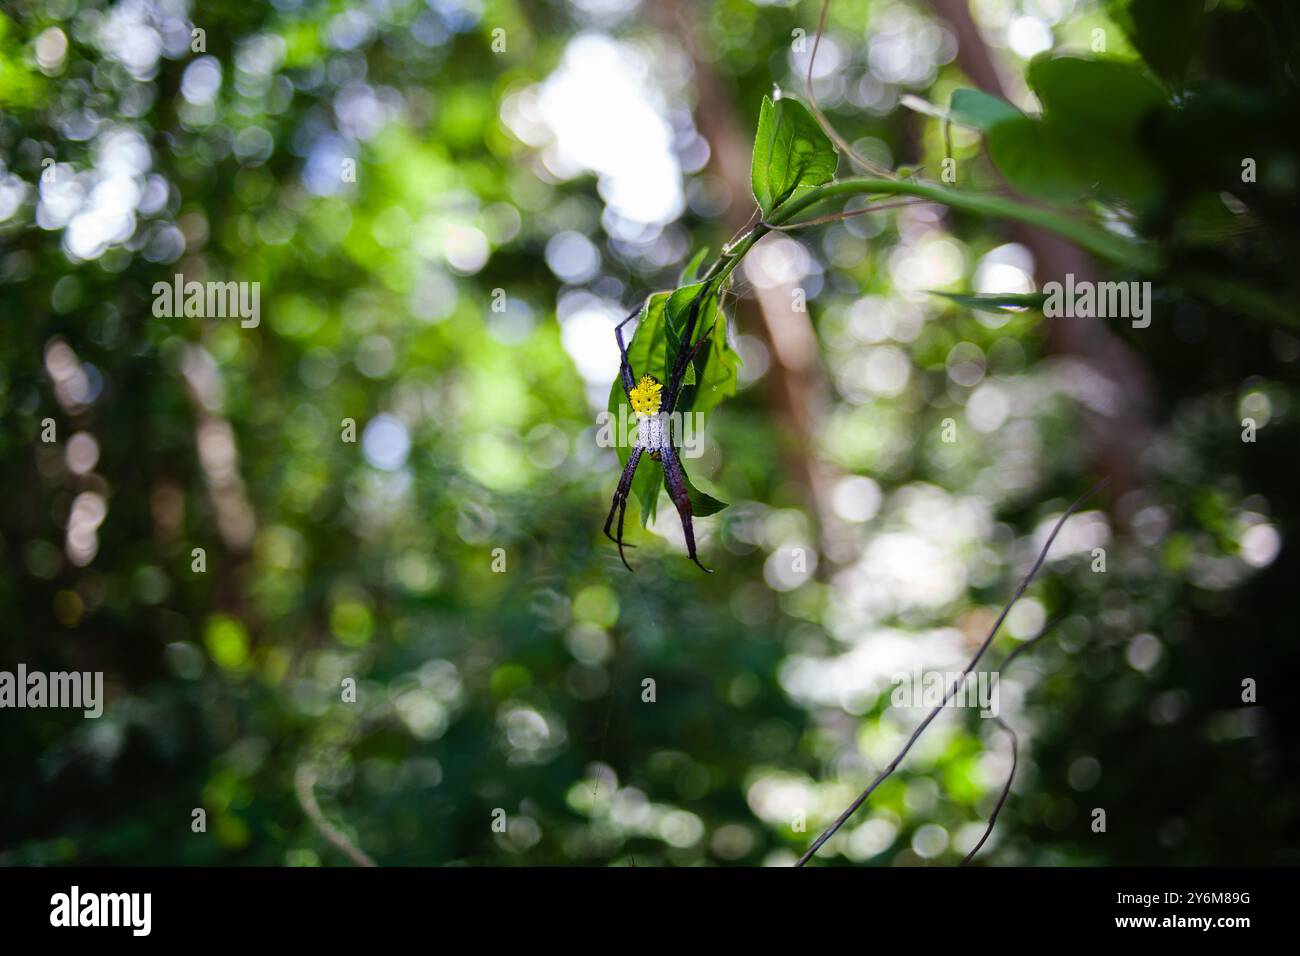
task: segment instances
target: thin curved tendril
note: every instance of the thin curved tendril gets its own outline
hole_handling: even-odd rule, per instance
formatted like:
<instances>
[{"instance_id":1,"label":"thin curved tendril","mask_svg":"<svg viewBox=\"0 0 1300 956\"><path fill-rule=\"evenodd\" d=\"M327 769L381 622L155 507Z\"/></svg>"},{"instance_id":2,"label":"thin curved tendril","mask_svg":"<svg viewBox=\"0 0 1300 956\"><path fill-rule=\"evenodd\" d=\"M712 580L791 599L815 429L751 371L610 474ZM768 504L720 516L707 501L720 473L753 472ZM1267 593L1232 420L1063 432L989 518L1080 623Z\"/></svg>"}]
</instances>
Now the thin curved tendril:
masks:
<instances>
[{"instance_id":1,"label":"thin curved tendril","mask_svg":"<svg viewBox=\"0 0 1300 956\"><path fill-rule=\"evenodd\" d=\"M302 764L295 773L295 790L301 807L308 818L326 840L344 853L355 865L365 867L376 867L374 860L325 818L315 797L314 788L317 777L315 769L307 764Z\"/></svg>"},{"instance_id":2,"label":"thin curved tendril","mask_svg":"<svg viewBox=\"0 0 1300 956\"><path fill-rule=\"evenodd\" d=\"M754 211L746 222L720 249L720 257L727 258L732 255L732 251L746 236L760 218L761 210L756 206Z\"/></svg>"},{"instance_id":3,"label":"thin curved tendril","mask_svg":"<svg viewBox=\"0 0 1300 956\"><path fill-rule=\"evenodd\" d=\"M1012 765L1006 781L998 800L992 810L985 830L980 839L958 865L965 866L970 862L986 842L993 830L999 815L1009 796L1018 765L1018 737L1014 730L999 717L994 717L995 723L1010 736L1012 747ZM998 675L1003 674L1018 655L1043 639L1059 622L1059 617L1046 625L1037 636L1013 649L995 670Z\"/></svg>"},{"instance_id":4,"label":"thin curved tendril","mask_svg":"<svg viewBox=\"0 0 1300 956\"><path fill-rule=\"evenodd\" d=\"M892 178L836 180L788 200L738 238L729 243L700 280L713 283L714 290L719 290L753 245L769 232L779 229L810 207L838 197L860 195L905 197L938 203L951 209L989 218L1021 222L1049 231L1107 261L1120 263L1139 272L1150 272L1158 267L1161 258L1149 247L1055 210L1026 204L996 193L970 193L949 189L933 183ZM879 203L872 209L879 210L885 203Z\"/></svg>"},{"instance_id":5,"label":"thin curved tendril","mask_svg":"<svg viewBox=\"0 0 1300 956\"><path fill-rule=\"evenodd\" d=\"M991 834L999 814L1009 795L1018 764L1018 738L1013 729L999 718L993 718L999 726L1009 735L1011 740L1012 766L1008 777L997 802L992 811L986 828L979 840L969 853L965 856L959 865L964 866L968 864L983 846Z\"/></svg>"},{"instance_id":6,"label":"thin curved tendril","mask_svg":"<svg viewBox=\"0 0 1300 956\"><path fill-rule=\"evenodd\" d=\"M805 93L810 109L823 131L852 161L865 171L884 177L892 178L893 174L890 170L863 157L834 129L820 109L814 93L812 79L814 65L830 5L830 0L824 0L805 79Z\"/></svg>"},{"instance_id":7,"label":"thin curved tendril","mask_svg":"<svg viewBox=\"0 0 1300 956\"><path fill-rule=\"evenodd\" d=\"M784 224L774 224L763 220L761 224L772 230L781 231L788 231L816 225L831 223L863 215L919 204L931 202L931 200L916 198L911 198L892 202L883 202L874 204L855 210L848 210L794 223Z\"/></svg>"},{"instance_id":8,"label":"thin curved tendril","mask_svg":"<svg viewBox=\"0 0 1300 956\"><path fill-rule=\"evenodd\" d=\"M922 734L936 718L987 650L1011 609L1027 589L1044 562L1049 551L1065 522L1087 500L1107 485L1110 480L1107 476L1072 503L1057 522L1029 571L990 629L985 639L966 667L948 689L941 703L933 709L913 732L899 752L872 782L818 838L795 864L796 868L804 866L817 852L867 800L874 791L899 765Z\"/></svg>"},{"instance_id":9,"label":"thin curved tendril","mask_svg":"<svg viewBox=\"0 0 1300 956\"><path fill-rule=\"evenodd\" d=\"M1108 261L1120 263L1138 271L1149 272L1159 268L1161 257L1148 244L1134 241L1088 221L1057 209L1024 203L999 194L951 189L935 183L890 177L836 180L792 197L772 212L769 218L774 225L784 224L811 206L839 197L861 195L917 197L934 201L955 210L983 217L1021 222L1047 230ZM761 224L737 244L737 250L747 248L746 243L764 228Z\"/></svg>"}]
</instances>

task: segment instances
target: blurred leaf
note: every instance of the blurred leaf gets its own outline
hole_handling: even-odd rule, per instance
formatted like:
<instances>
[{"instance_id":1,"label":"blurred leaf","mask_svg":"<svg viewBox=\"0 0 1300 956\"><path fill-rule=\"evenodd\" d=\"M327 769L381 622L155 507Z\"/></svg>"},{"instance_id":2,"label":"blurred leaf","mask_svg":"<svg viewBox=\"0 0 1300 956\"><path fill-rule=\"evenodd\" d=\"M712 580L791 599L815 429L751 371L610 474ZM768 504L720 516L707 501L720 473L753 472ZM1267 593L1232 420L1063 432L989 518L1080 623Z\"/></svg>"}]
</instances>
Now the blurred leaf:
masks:
<instances>
[{"instance_id":1,"label":"blurred leaf","mask_svg":"<svg viewBox=\"0 0 1300 956\"><path fill-rule=\"evenodd\" d=\"M1123 29L1130 41L1153 71L1174 86L1181 86L1199 36L1206 6L1205 0L1105 0L1105 9L1110 18Z\"/></svg>"},{"instance_id":2,"label":"blurred leaf","mask_svg":"<svg viewBox=\"0 0 1300 956\"><path fill-rule=\"evenodd\" d=\"M1072 128L1088 134L1095 141L1103 140L1106 134L1132 132L1144 116L1167 103L1166 94L1138 63L1116 59L1054 55L1044 52L1031 61L1027 76L1029 84L1042 103L1045 117L1059 128Z\"/></svg>"},{"instance_id":3,"label":"blurred leaf","mask_svg":"<svg viewBox=\"0 0 1300 956\"><path fill-rule=\"evenodd\" d=\"M1032 197L1048 200L1072 200L1087 190L1087 182L1073 171L1065 148L1052 129L1038 119L1024 117L998 123L986 134L986 143L990 158L1001 174L1015 189Z\"/></svg>"},{"instance_id":4,"label":"blurred leaf","mask_svg":"<svg viewBox=\"0 0 1300 956\"><path fill-rule=\"evenodd\" d=\"M1108 58L1054 57L1046 54L1036 57L1029 66L1028 81L1043 104L1046 118L1073 169L1102 195L1141 204L1148 203L1160 187L1157 170L1140 145L1140 125L1153 114L1167 107L1166 94L1140 64Z\"/></svg>"},{"instance_id":5,"label":"blurred leaf","mask_svg":"<svg viewBox=\"0 0 1300 956\"><path fill-rule=\"evenodd\" d=\"M959 89L953 92L950 102L949 118L954 123L985 132L1003 121L1021 118L1025 115L1013 105L998 97L974 89Z\"/></svg>"},{"instance_id":6,"label":"blurred leaf","mask_svg":"<svg viewBox=\"0 0 1300 956\"><path fill-rule=\"evenodd\" d=\"M1016 313L1029 309L1039 309L1048 297L1042 293L1020 294L993 294L969 295L930 290L930 294L941 296L957 304L973 310L997 313Z\"/></svg>"},{"instance_id":7,"label":"blurred leaf","mask_svg":"<svg viewBox=\"0 0 1300 956\"><path fill-rule=\"evenodd\" d=\"M1042 118L1005 118L991 126L985 135L991 159L1006 179L1020 191L1040 199L1068 201L1090 192L1138 205L1151 202L1160 187L1157 170L1140 145L1140 125L1155 113L1167 107L1166 95L1139 64L1122 60L1041 54L1031 62L1027 79L1045 108Z\"/></svg>"},{"instance_id":8,"label":"blurred leaf","mask_svg":"<svg viewBox=\"0 0 1300 956\"><path fill-rule=\"evenodd\" d=\"M0 12L0 105L13 109L35 106L44 97L46 78L31 65L30 57L25 55L18 32L12 21Z\"/></svg>"}]
</instances>

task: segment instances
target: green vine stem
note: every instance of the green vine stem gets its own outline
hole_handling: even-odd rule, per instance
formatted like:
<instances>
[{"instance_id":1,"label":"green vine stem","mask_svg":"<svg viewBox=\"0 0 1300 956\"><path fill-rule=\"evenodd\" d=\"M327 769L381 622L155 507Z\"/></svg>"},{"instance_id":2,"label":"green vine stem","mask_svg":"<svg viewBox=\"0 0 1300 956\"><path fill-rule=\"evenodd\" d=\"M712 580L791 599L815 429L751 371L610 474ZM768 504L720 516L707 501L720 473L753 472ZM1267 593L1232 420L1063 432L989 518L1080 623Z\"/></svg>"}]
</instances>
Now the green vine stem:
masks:
<instances>
[{"instance_id":1,"label":"green vine stem","mask_svg":"<svg viewBox=\"0 0 1300 956\"><path fill-rule=\"evenodd\" d=\"M822 202L856 196L908 196L930 201L986 218L1017 221L1055 233L1105 260L1141 273L1155 273L1161 266L1160 257L1151 246L1127 238L1069 215L1002 196L965 192L922 181L879 178L854 178L827 183L791 198L774 211L768 221L757 224L722 252L703 278L719 289L751 247L774 227L788 225L800 213Z\"/></svg>"},{"instance_id":2,"label":"green vine stem","mask_svg":"<svg viewBox=\"0 0 1300 956\"><path fill-rule=\"evenodd\" d=\"M1006 197L955 190L922 181L873 178L855 178L828 183L792 198L773 214L771 225L784 225L800 212L825 200L860 195L912 196L942 204L954 209L988 218L1017 221L1053 232L1106 260L1142 273L1155 272L1160 266L1160 259L1153 248L1066 214Z\"/></svg>"}]
</instances>

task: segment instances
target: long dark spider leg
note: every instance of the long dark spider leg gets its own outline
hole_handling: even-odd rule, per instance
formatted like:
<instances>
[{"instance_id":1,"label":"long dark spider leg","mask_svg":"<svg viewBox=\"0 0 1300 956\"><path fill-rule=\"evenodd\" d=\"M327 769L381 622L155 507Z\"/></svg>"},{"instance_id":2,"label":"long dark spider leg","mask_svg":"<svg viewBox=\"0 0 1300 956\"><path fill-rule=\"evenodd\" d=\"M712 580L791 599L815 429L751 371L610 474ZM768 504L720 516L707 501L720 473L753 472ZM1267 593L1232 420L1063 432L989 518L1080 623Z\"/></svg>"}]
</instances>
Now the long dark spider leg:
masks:
<instances>
[{"instance_id":1,"label":"long dark spider leg","mask_svg":"<svg viewBox=\"0 0 1300 956\"><path fill-rule=\"evenodd\" d=\"M682 525L690 559L706 573L713 573L698 560L693 528L691 503L685 485L683 470L670 441L660 451L666 484L671 498L678 512Z\"/></svg>"},{"instance_id":2,"label":"long dark spider leg","mask_svg":"<svg viewBox=\"0 0 1300 956\"><path fill-rule=\"evenodd\" d=\"M610 534L610 527L613 522L616 506L620 498L625 499L629 493L636 468L644 449L640 447L634 447L621 475L610 510L603 531L610 540L617 542L617 538ZM635 547L630 544L626 547Z\"/></svg>"},{"instance_id":3,"label":"long dark spider leg","mask_svg":"<svg viewBox=\"0 0 1300 956\"><path fill-rule=\"evenodd\" d=\"M626 494L620 499L617 527L617 539L620 550L620 558L631 573L632 569L623 555L623 547L633 547L635 546L625 544L623 538L624 524L627 500Z\"/></svg>"},{"instance_id":4,"label":"long dark spider leg","mask_svg":"<svg viewBox=\"0 0 1300 956\"><path fill-rule=\"evenodd\" d=\"M695 297L692 302L686 325L683 330L682 341L687 343L691 342L700 310L707 295L708 289L707 285Z\"/></svg>"},{"instance_id":5,"label":"long dark spider leg","mask_svg":"<svg viewBox=\"0 0 1300 956\"><path fill-rule=\"evenodd\" d=\"M623 386L630 402L631 392L634 386L635 375L630 362L622 335L622 329L629 321L641 314L641 308L639 307L615 327L615 336L621 354L620 374Z\"/></svg>"},{"instance_id":6,"label":"long dark spider leg","mask_svg":"<svg viewBox=\"0 0 1300 956\"><path fill-rule=\"evenodd\" d=\"M708 331L699 338L689 350L679 349L674 362L665 396L664 410L669 412L673 411L677 395L687 367L693 361L703 342L707 341L712 331L712 324ZM685 343L691 343L701 307L708 294L707 285L693 300L681 341Z\"/></svg>"},{"instance_id":7,"label":"long dark spider leg","mask_svg":"<svg viewBox=\"0 0 1300 956\"><path fill-rule=\"evenodd\" d=\"M634 545L625 545L622 539L625 508L635 472L644 449L640 447L634 447L620 478L604 528L604 534L618 545L620 558L629 571L633 571L624 554L624 547L634 547ZM609 532L616 510L618 514L618 533L617 538Z\"/></svg>"},{"instance_id":8,"label":"long dark spider leg","mask_svg":"<svg viewBox=\"0 0 1300 956\"><path fill-rule=\"evenodd\" d=\"M677 397L683 381L686 368L688 367L700 350L709 340L716 322L715 322L687 352L683 352L684 362L680 356L676 364L665 395L663 406L665 411L670 412L674 410Z\"/></svg>"}]
</instances>

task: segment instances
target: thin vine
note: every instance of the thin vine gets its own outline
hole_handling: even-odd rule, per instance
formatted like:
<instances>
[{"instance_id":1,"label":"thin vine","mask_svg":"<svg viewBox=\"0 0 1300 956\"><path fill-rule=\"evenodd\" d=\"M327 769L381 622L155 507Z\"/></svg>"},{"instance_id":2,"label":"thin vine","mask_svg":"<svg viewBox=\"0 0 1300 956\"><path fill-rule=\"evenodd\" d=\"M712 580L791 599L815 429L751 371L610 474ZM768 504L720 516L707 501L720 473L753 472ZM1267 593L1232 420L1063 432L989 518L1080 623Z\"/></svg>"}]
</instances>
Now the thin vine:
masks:
<instances>
[{"instance_id":1,"label":"thin vine","mask_svg":"<svg viewBox=\"0 0 1300 956\"><path fill-rule=\"evenodd\" d=\"M812 844L796 863L796 867L803 867L817 852L869 798L879 785L893 773L917 741L955 694L965 679L974 669L990 646L1013 606L1025 592L1044 562L1051 547L1065 523L1085 502L1108 484L1109 478L1104 478L1072 503L1058 520L1030 569L993 624L984 640L965 668L949 688L943 699L916 728L900 750L871 783ZM1010 787L1010 780L1003 793L1003 800Z\"/></svg>"}]
</instances>

